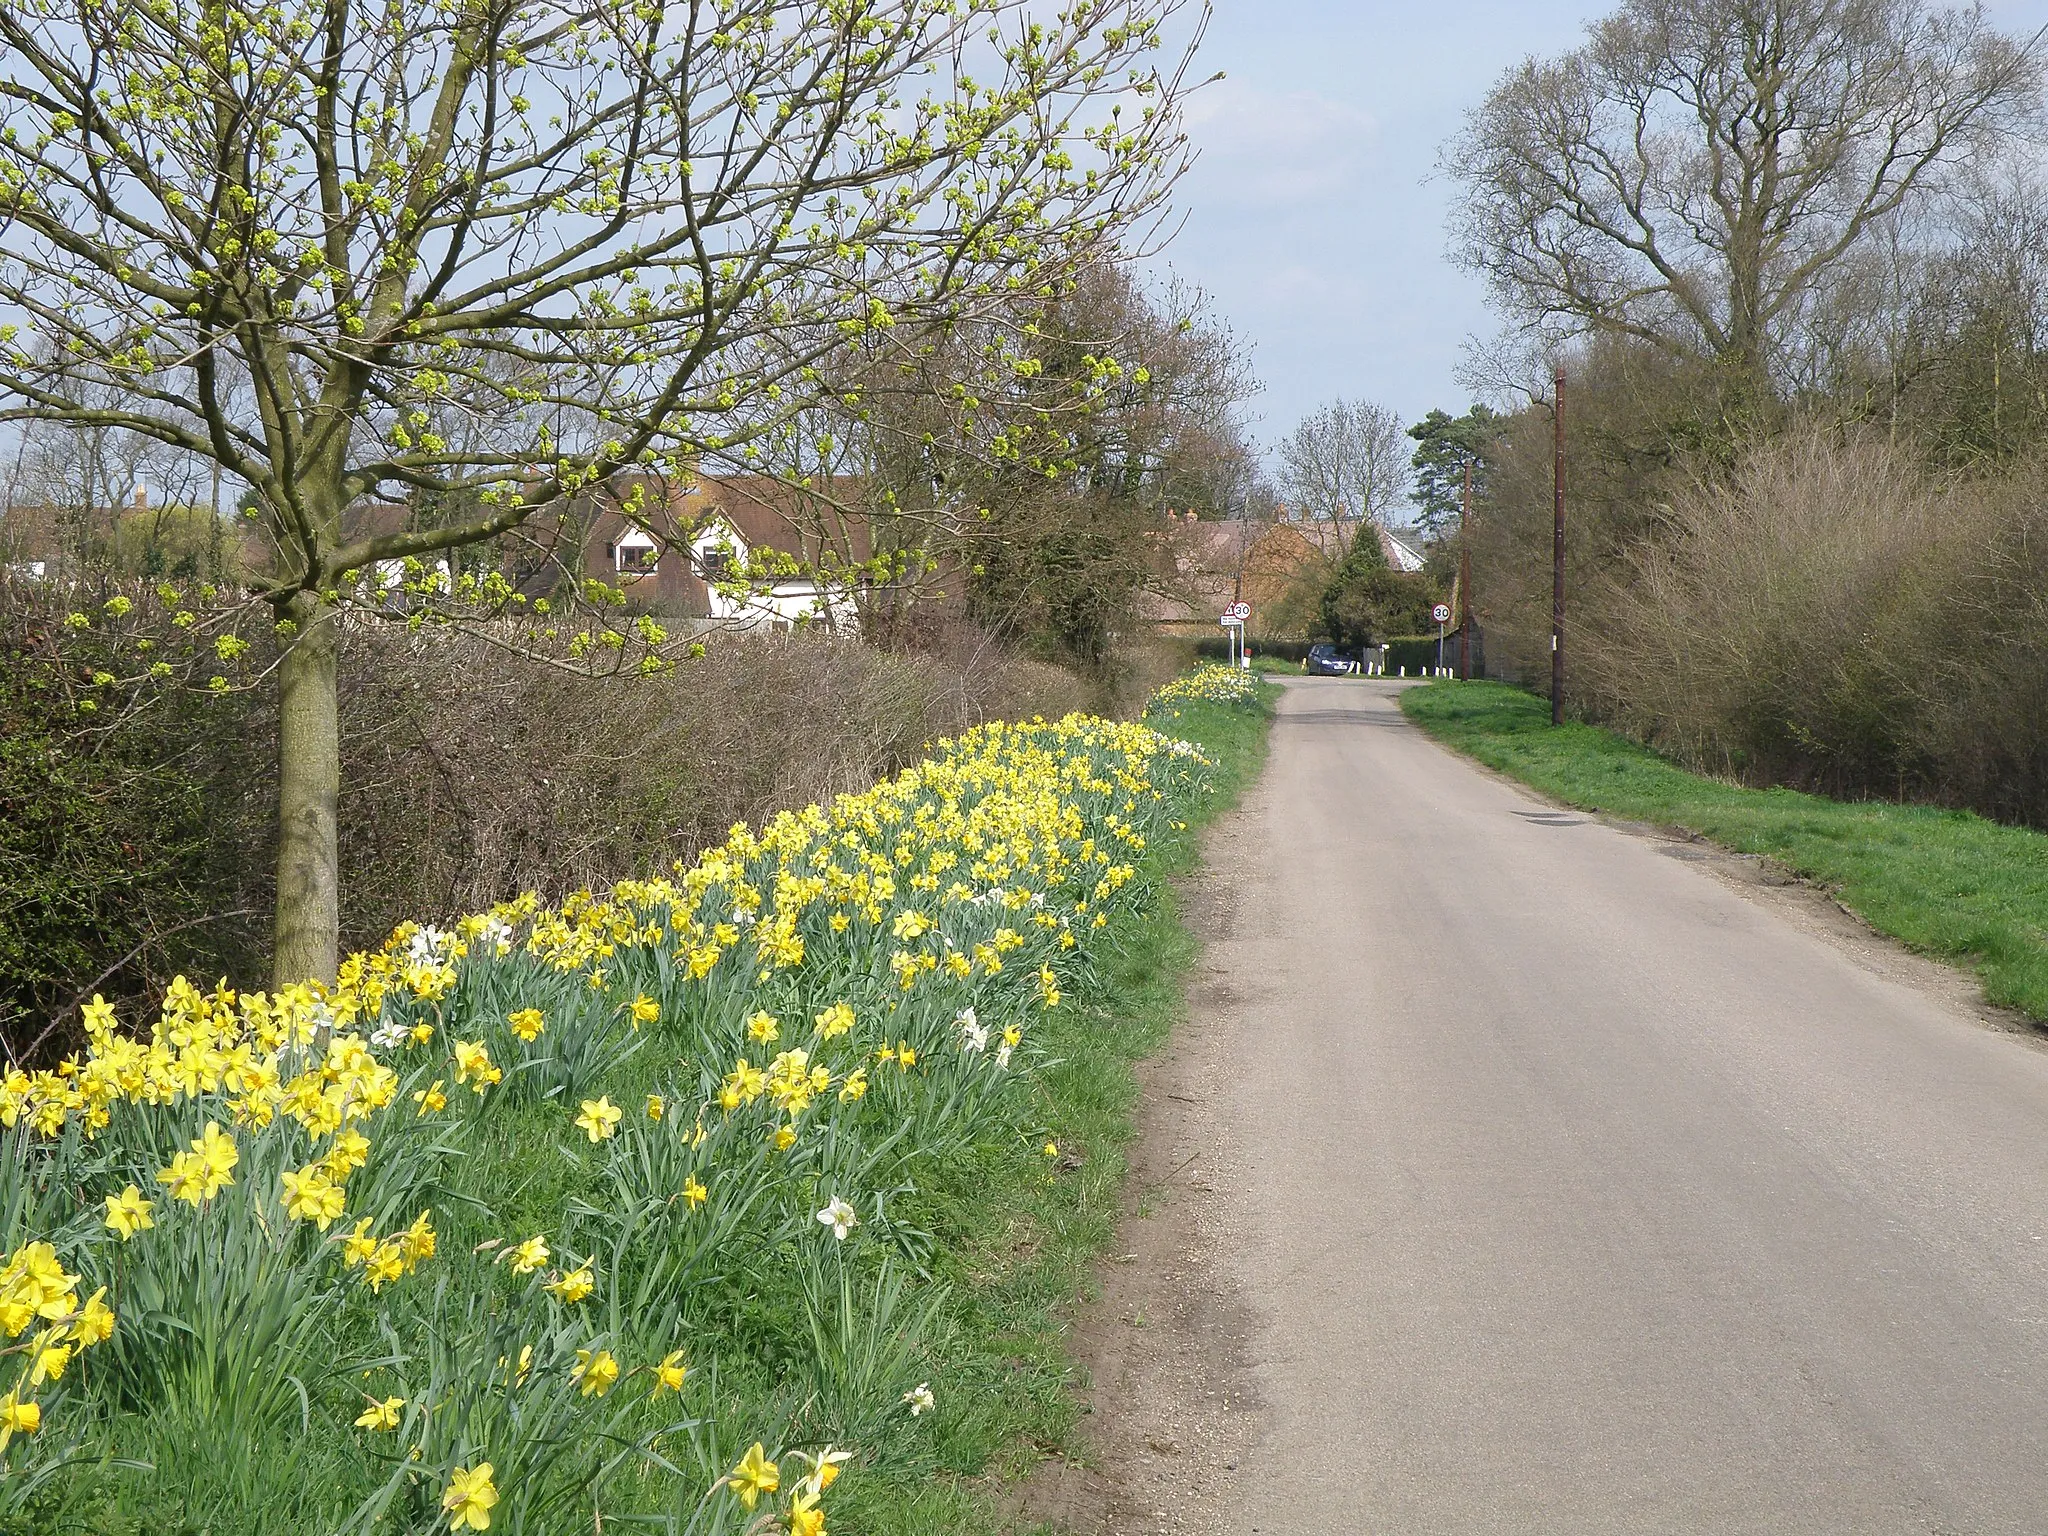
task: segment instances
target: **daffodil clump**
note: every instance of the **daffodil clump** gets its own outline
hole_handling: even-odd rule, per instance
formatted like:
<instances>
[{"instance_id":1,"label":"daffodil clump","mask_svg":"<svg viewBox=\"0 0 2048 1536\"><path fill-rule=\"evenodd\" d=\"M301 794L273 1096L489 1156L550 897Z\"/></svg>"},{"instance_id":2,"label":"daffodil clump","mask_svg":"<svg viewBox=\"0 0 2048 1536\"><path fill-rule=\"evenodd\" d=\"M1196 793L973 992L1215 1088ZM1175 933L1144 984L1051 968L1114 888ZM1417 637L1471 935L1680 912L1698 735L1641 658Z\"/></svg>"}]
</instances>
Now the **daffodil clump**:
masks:
<instances>
[{"instance_id":1,"label":"daffodil clump","mask_svg":"<svg viewBox=\"0 0 2048 1536\"><path fill-rule=\"evenodd\" d=\"M1219 664L1205 664L1194 671L1168 682L1154 693L1146 708L1148 716L1176 717L1180 706L1194 702L1244 707L1253 704L1259 696L1259 679L1249 671Z\"/></svg>"},{"instance_id":2,"label":"daffodil clump","mask_svg":"<svg viewBox=\"0 0 2048 1536\"><path fill-rule=\"evenodd\" d=\"M326 1437L337 1486L320 1491L329 1529L352 1531L588 1530L594 1511L649 1529L825 1531L824 1497L844 1464L935 1408L908 1300L924 1235L897 1223L898 1201L923 1168L1000 1133L1037 1158L1043 1135L1024 1126L1034 1027L1084 973L1091 936L1148 893L1143 852L1202 792L1206 759L1145 725L1077 717L974 729L887 782L732 835L693 865L548 907L532 894L442 927L410 925L341 965L338 982L268 994L174 983L145 1034L128 1031L97 998L86 1013L90 1049L53 1070L0 1079L0 1510L106 1473L140 1418L198 1412L243 1434ZM774 1285L800 1288L818 1359L777 1389L778 1423L727 1426L700 1352L751 1294Z\"/></svg>"}]
</instances>

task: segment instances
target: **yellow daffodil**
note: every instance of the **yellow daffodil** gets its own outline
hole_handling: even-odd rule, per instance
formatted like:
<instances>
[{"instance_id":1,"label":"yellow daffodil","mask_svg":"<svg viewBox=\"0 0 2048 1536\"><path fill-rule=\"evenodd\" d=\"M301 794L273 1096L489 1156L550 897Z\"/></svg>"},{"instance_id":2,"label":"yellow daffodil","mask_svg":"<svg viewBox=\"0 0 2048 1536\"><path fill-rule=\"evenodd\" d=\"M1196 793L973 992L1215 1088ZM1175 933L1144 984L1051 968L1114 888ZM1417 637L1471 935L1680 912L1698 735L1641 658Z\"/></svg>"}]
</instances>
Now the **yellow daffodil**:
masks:
<instances>
[{"instance_id":1,"label":"yellow daffodil","mask_svg":"<svg viewBox=\"0 0 2048 1536\"><path fill-rule=\"evenodd\" d=\"M20 1402L16 1392L11 1391L0 1399L0 1449L4 1449L10 1439L16 1434L34 1434L41 1428L41 1409L34 1401Z\"/></svg>"},{"instance_id":2,"label":"yellow daffodil","mask_svg":"<svg viewBox=\"0 0 2048 1536\"><path fill-rule=\"evenodd\" d=\"M405 1272L405 1249L399 1241L386 1240L379 1243L364 1263L365 1277L374 1293L380 1293L383 1285L399 1279Z\"/></svg>"},{"instance_id":3,"label":"yellow daffodil","mask_svg":"<svg viewBox=\"0 0 2048 1536\"><path fill-rule=\"evenodd\" d=\"M666 1355L654 1369L657 1391L665 1389L679 1393L684 1384L687 1372L682 1350L676 1350Z\"/></svg>"},{"instance_id":4,"label":"yellow daffodil","mask_svg":"<svg viewBox=\"0 0 2048 1536\"><path fill-rule=\"evenodd\" d=\"M134 1236L137 1232L150 1229L155 1225L152 1218L153 1202L143 1197L137 1187L131 1182L119 1194L106 1197L106 1227L125 1241Z\"/></svg>"},{"instance_id":5,"label":"yellow daffodil","mask_svg":"<svg viewBox=\"0 0 2048 1536\"><path fill-rule=\"evenodd\" d=\"M296 1221L311 1221L323 1232L344 1213L345 1193L341 1187L331 1182L325 1164L317 1163L296 1171L287 1170L282 1176L287 1216Z\"/></svg>"},{"instance_id":6,"label":"yellow daffodil","mask_svg":"<svg viewBox=\"0 0 2048 1536\"><path fill-rule=\"evenodd\" d=\"M106 1291L103 1286L90 1297L71 1326L70 1337L80 1348L89 1348L110 1338L115 1328L115 1314L104 1302Z\"/></svg>"},{"instance_id":7,"label":"yellow daffodil","mask_svg":"<svg viewBox=\"0 0 2048 1536\"><path fill-rule=\"evenodd\" d=\"M514 1275L523 1275L542 1268L552 1255L543 1235L536 1235L506 1251L506 1258Z\"/></svg>"},{"instance_id":8,"label":"yellow daffodil","mask_svg":"<svg viewBox=\"0 0 2048 1536\"><path fill-rule=\"evenodd\" d=\"M423 1211L397 1239L401 1249L406 1270L410 1271L422 1261L433 1256L437 1250L437 1235L431 1225L430 1212Z\"/></svg>"},{"instance_id":9,"label":"yellow daffodil","mask_svg":"<svg viewBox=\"0 0 2048 1536\"><path fill-rule=\"evenodd\" d=\"M623 1114L621 1109L611 1104L607 1096L594 1100L584 1099L574 1123L586 1133L590 1142L594 1144L610 1138L615 1132Z\"/></svg>"},{"instance_id":10,"label":"yellow daffodil","mask_svg":"<svg viewBox=\"0 0 2048 1536\"><path fill-rule=\"evenodd\" d=\"M578 1384L580 1395L602 1397L618 1379L620 1370L616 1359L606 1350L578 1349L576 1363L571 1370L571 1379Z\"/></svg>"},{"instance_id":11,"label":"yellow daffodil","mask_svg":"<svg viewBox=\"0 0 2048 1536\"><path fill-rule=\"evenodd\" d=\"M458 1083L470 1084L477 1094L502 1080L502 1071L491 1062L486 1045L481 1041L466 1042L458 1040L453 1044L453 1056L456 1066Z\"/></svg>"},{"instance_id":12,"label":"yellow daffodil","mask_svg":"<svg viewBox=\"0 0 2048 1536\"><path fill-rule=\"evenodd\" d=\"M175 1198L197 1205L233 1183L232 1171L239 1161L239 1151L231 1135L225 1133L217 1123L209 1121L200 1137L191 1142L189 1151L176 1154L169 1167L159 1172L158 1179L170 1189Z\"/></svg>"},{"instance_id":13,"label":"yellow daffodil","mask_svg":"<svg viewBox=\"0 0 2048 1536\"><path fill-rule=\"evenodd\" d=\"M631 1014L635 1029L642 1025L656 1023L660 1018L660 1009L658 1003L644 994L636 996L630 1007Z\"/></svg>"},{"instance_id":14,"label":"yellow daffodil","mask_svg":"<svg viewBox=\"0 0 2048 1536\"><path fill-rule=\"evenodd\" d=\"M662 1119L665 1111L665 1101L662 1095L651 1093L646 1096L645 1112L649 1120L658 1122Z\"/></svg>"},{"instance_id":15,"label":"yellow daffodil","mask_svg":"<svg viewBox=\"0 0 2048 1536\"><path fill-rule=\"evenodd\" d=\"M777 1464L766 1457L764 1446L757 1441L728 1475L729 1483L745 1508L752 1510L762 1495L775 1493L780 1488L780 1473Z\"/></svg>"},{"instance_id":16,"label":"yellow daffodil","mask_svg":"<svg viewBox=\"0 0 2048 1536\"><path fill-rule=\"evenodd\" d=\"M442 1509L448 1514L452 1531L472 1530L481 1531L489 1528L491 1511L500 1499L493 1480L493 1465L485 1461L472 1468L457 1467L452 1471L442 1497Z\"/></svg>"},{"instance_id":17,"label":"yellow daffodil","mask_svg":"<svg viewBox=\"0 0 2048 1536\"><path fill-rule=\"evenodd\" d=\"M379 1401L372 1399L366 1409L353 1421L356 1427L379 1431L395 1430L399 1424L401 1411L405 1406L405 1400L394 1396Z\"/></svg>"},{"instance_id":18,"label":"yellow daffodil","mask_svg":"<svg viewBox=\"0 0 2048 1536\"><path fill-rule=\"evenodd\" d=\"M40 1385L44 1380L60 1380L72 1354L72 1349L70 1345L56 1344L43 1347L35 1351L27 1383L32 1387Z\"/></svg>"},{"instance_id":19,"label":"yellow daffodil","mask_svg":"<svg viewBox=\"0 0 2048 1536\"><path fill-rule=\"evenodd\" d=\"M800 1492L792 1500L789 1508L787 1526L789 1536L826 1536L824 1511L819 1507L818 1494L811 1492Z\"/></svg>"},{"instance_id":20,"label":"yellow daffodil","mask_svg":"<svg viewBox=\"0 0 2048 1536\"><path fill-rule=\"evenodd\" d=\"M587 1298L594 1290L594 1272L587 1264L565 1273L549 1283L544 1287L566 1305L573 1305Z\"/></svg>"},{"instance_id":21,"label":"yellow daffodil","mask_svg":"<svg viewBox=\"0 0 2048 1536\"><path fill-rule=\"evenodd\" d=\"M444 1079L435 1079L427 1088L415 1091L413 1098L419 1107L415 1114L423 1115L430 1112L437 1112L446 1108L447 1098L443 1091Z\"/></svg>"},{"instance_id":22,"label":"yellow daffodil","mask_svg":"<svg viewBox=\"0 0 2048 1536\"><path fill-rule=\"evenodd\" d=\"M515 1011L508 1015L508 1023L517 1037L522 1041L531 1042L545 1030L545 1019L540 1009L530 1007Z\"/></svg>"},{"instance_id":23,"label":"yellow daffodil","mask_svg":"<svg viewBox=\"0 0 2048 1536\"><path fill-rule=\"evenodd\" d=\"M371 1218L361 1218L352 1232L343 1239L344 1261L348 1268L363 1266L377 1250L380 1241L371 1232Z\"/></svg>"},{"instance_id":24,"label":"yellow daffodil","mask_svg":"<svg viewBox=\"0 0 2048 1536\"><path fill-rule=\"evenodd\" d=\"M750 1038L758 1042L767 1043L776 1041L779 1037L779 1021L772 1015L764 1011L758 1011L747 1019L747 1032Z\"/></svg>"}]
</instances>

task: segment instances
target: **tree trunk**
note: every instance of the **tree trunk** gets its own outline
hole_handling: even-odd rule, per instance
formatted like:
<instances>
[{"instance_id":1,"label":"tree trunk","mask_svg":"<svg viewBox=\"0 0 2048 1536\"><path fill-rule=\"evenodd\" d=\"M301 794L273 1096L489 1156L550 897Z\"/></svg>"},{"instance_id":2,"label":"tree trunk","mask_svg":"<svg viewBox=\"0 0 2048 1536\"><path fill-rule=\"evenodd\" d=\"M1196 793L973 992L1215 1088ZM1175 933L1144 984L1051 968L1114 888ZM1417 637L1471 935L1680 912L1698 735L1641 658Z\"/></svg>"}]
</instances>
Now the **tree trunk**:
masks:
<instances>
[{"instance_id":1,"label":"tree trunk","mask_svg":"<svg viewBox=\"0 0 2048 1536\"><path fill-rule=\"evenodd\" d=\"M339 942L337 817L340 779L337 642L334 613L312 593L297 593L283 615L298 626L279 667L279 843L276 886L273 986L280 989L306 980L335 981Z\"/></svg>"}]
</instances>

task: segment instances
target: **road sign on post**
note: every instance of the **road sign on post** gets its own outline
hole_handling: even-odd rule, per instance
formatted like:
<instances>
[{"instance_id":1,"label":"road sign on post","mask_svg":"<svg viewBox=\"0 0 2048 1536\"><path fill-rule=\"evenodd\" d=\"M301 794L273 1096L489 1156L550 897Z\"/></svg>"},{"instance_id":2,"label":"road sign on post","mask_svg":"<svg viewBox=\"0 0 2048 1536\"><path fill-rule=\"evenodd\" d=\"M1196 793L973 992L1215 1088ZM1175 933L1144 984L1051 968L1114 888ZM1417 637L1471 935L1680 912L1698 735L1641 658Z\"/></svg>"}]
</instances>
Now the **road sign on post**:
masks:
<instances>
[{"instance_id":1,"label":"road sign on post","mask_svg":"<svg viewBox=\"0 0 2048 1536\"><path fill-rule=\"evenodd\" d=\"M1240 666L1245 617L1236 611L1246 606L1242 604L1233 604L1220 617L1220 625L1226 629L1229 642L1229 664L1235 667Z\"/></svg>"},{"instance_id":2,"label":"road sign on post","mask_svg":"<svg viewBox=\"0 0 2048 1536\"><path fill-rule=\"evenodd\" d=\"M1432 608L1432 619L1440 626L1447 625L1451 617L1451 610L1448 604L1438 603Z\"/></svg>"},{"instance_id":3,"label":"road sign on post","mask_svg":"<svg viewBox=\"0 0 2048 1536\"><path fill-rule=\"evenodd\" d=\"M1251 609L1249 604L1240 601L1232 604L1227 611L1229 616L1241 622L1247 620L1251 614Z\"/></svg>"}]
</instances>

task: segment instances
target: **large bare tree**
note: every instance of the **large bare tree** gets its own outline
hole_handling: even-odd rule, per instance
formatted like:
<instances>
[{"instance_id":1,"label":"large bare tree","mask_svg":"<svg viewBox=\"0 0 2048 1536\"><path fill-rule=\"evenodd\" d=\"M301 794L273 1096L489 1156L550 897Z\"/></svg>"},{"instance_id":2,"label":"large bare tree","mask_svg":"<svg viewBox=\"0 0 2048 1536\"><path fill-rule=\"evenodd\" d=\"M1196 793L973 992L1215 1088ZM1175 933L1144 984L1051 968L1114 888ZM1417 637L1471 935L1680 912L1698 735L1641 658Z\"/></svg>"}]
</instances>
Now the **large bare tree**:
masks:
<instances>
[{"instance_id":1,"label":"large bare tree","mask_svg":"<svg viewBox=\"0 0 2048 1536\"><path fill-rule=\"evenodd\" d=\"M1078 0L1057 10L1007 0L0 0L0 418L126 430L211 461L248 488L277 557L250 599L269 605L286 645L279 665L281 825L274 972L279 983L332 975L338 957L336 616L369 569L493 539L626 468L683 475L844 385L828 367L850 338L1060 289L1070 270L1156 207L1181 163L1178 66L1153 58L1176 0ZM371 496L450 509L427 526L371 534L349 522L350 506Z\"/></svg>"},{"instance_id":2,"label":"large bare tree","mask_svg":"<svg viewBox=\"0 0 2048 1536\"><path fill-rule=\"evenodd\" d=\"M1781 384L1808 311L1871 232L1933 190L1947 168L1970 159L2037 106L2041 36L2020 42L1995 31L1978 5L1937 9L1917 0L1629 0L1565 57L1526 61L1501 77L1444 154L1443 167L1464 189L1452 228L1455 247L1518 321L1558 334L1624 333L1675 354L1727 366L1745 386L1769 393Z\"/></svg>"},{"instance_id":3,"label":"large bare tree","mask_svg":"<svg viewBox=\"0 0 2048 1536\"><path fill-rule=\"evenodd\" d=\"M1363 518L1380 524L1405 495L1411 478L1410 456L1401 421L1395 411L1374 402L1336 399L1306 416L1277 447L1277 491L1296 516L1332 522Z\"/></svg>"}]
</instances>

